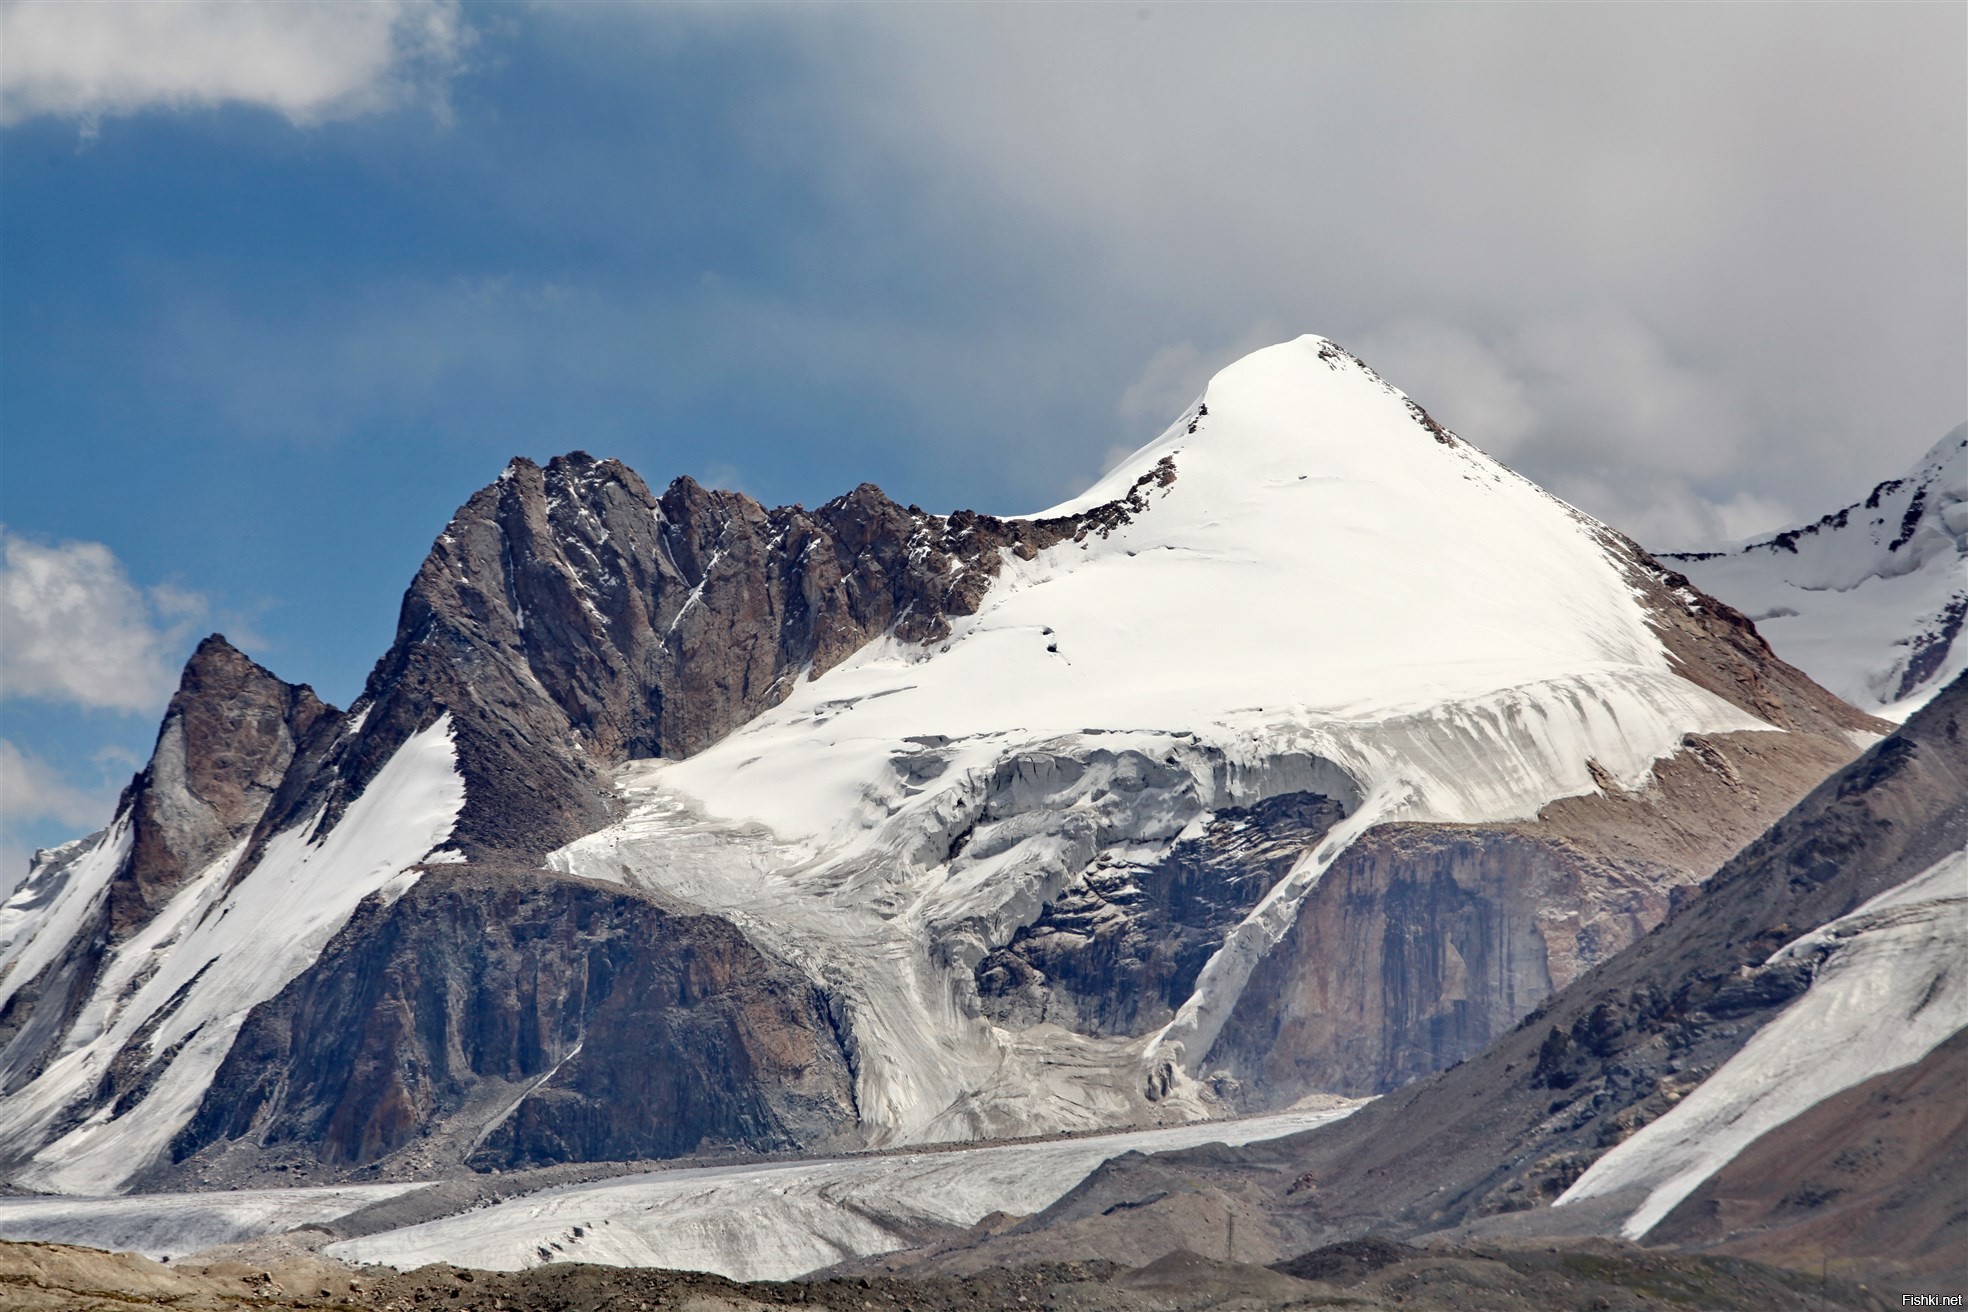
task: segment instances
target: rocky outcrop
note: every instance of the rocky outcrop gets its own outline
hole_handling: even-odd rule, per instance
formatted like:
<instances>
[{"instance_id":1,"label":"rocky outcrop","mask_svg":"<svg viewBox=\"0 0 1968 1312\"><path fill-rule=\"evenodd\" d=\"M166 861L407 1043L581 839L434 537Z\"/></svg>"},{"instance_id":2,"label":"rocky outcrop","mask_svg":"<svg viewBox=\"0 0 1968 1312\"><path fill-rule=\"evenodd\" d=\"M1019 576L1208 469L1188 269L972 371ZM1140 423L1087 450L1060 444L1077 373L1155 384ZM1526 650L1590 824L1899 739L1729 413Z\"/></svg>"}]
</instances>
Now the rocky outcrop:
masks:
<instances>
[{"instance_id":1,"label":"rocky outcrop","mask_svg":"<svg viewBox=\"0 0 1968 1312\"><path fill-rule=\"evenodd\" d=\"M633 890L539 870L434 865L402 898L365 903L312 969L254 1012L155 1182L207 1178L234 1163L377 1167L397 1176L469 1165L506 1168L550 1162L661 1158L719 1149L771 1150L853 1142L852 1079L825 999L805 977L762 954L727 920L674 911Z\"/></svg>"},{"instance_id":2,"label":"rocky outcrop","mask_svg":"<svg viewBox=\"0 0 1968 1312\"><path fill-rule=\"evenodd\" d=\"M1736 734L1691 740L1683 752L1659 765L1648 788L1627 794L1608 782L1600 795L1561 800L1534 821L1502 825L1385 825L1367 831L1344 852L1305 901L1291 929L1254 972L1206 1062L1243 1107L1278 1106L1311 1089L1358 1095L1380 1094L1474 1056L1552 994L1644 936L1711 871L1844 760L1849 750L1840 740L1809 735Z\"/></svg>"},{"instance_id":3,"label":"rocky outcrop","mask_svg":"<svg viewBox=\"0 0 1968 1312\"><path fill-rule=\"evenodd\" d=\"M128 864L111 887L109 921L112 937L121 938L143 923L188 878L251 833L264 814L297 752L321 729L335 724L340 715L305 686L284 683L216 634L205 638L191 656L165 713L151 761L126 789L118 812L128 811L134 837Z\"/></svg>"},{"instance_id":4,"label":"rocky outcrop","mask_svg":"<svg viewBox=\"0 0 1968 1312\"><path fill-rule=\"evenodd\" d=\"M1142 865L1115 859L1096 863L1006 944L983 959L974 972L984 1012L1001 1023L1024 1027L1049 1022L1092 1034L1140 1035L1167 1022L1192 992L1199 973L1226 935L1345 813L1340 802L1314 793L1296 792L1216 812L1200 836L1177 842L1162 859Z\"/></svg>"},{"instance_id":5,"label":"rocky outcrop","mask_svg":"<svg viewBox=\"0 0 1968 1312\"><path fill-rule=\"evenodd\" d=\"M575 452L540 467L521 458L462 507L437 540L404 599L395 644L375 669L355 709L363 729L291 781L272 814L277 829L324 805L332 820L405 738L449 710L469 796L455 839L465 854L533 860L610 819L607 770L627 758L688 756L783 699L799 679L820 675L879 635L929 644L948 634L950 619L973 613L1008 552L1027 559L1054 542L1110 530L1146 506L1146 488L1174 480L1166 461L1124 497L1075 516L1043 521L1007 520L965 511L942 517L895 503L869 483L812 511L796 506L767 509L748 497L677 479L658 498L625 465Z\"/></svg>"},{"instance_id":6,"label":"rocky outcrop","mask_svg":"<svg viewBox=\"0 0 1968 1312\"><path fill-rule=\"evenodd\" d=\"M211 635L196 647L165 712L151 760L122 792L115 824L129 831L129 848L61 952L31 980L14 982L0 1007L0 1096L18 1088L42 1069L93 990L106 952L141 929L185 882L252 834L299 750L332 735L341 717L306 686L284 683L217 635ZM41 864L25 894L51 904L91 842Z\"/></svg>"}]
</instances>

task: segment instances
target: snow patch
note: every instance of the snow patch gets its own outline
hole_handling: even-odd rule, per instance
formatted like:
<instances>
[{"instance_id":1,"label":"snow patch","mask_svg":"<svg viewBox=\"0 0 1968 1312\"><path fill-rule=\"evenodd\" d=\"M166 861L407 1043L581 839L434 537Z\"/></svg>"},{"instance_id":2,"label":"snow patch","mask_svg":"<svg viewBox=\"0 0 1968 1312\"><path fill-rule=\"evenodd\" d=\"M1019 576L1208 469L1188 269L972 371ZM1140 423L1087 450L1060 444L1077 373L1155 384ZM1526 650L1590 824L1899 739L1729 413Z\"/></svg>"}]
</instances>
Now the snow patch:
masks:
<instances>
[{"instance_id":1,"label":"snow patch","mask_svg":"<svg viewBox=\"0 0 1968 1312\"><path fill-rule=\"evenodd\" d=\"M1968 857L1957 853L1845 915L1788 944L1765 963L1820 959L1811 986L1677 1106L1605 1154L1553 1204L1557 1207L1638 1187L1649 1192L1623 1223L1621 1235L1639 1241L1681 1201L1761 1136L1847 1088L1920 1060L1968 1022Z\"/></svg>"}]
</instances>

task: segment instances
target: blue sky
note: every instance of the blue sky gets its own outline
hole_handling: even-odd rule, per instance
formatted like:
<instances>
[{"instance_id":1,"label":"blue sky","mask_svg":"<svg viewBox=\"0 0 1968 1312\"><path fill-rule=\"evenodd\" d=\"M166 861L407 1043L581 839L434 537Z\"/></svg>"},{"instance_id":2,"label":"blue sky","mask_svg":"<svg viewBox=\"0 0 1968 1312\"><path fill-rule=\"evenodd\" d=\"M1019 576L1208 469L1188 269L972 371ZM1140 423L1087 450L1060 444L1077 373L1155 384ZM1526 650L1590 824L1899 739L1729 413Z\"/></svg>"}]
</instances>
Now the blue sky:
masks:
<instances>
[{"instance_id":1,"label":"blue sky","mask_svg":"<svg viewBox=\"0 0 1968 1312\"><path fill-rule=\"evenodd\" d=\"M220 628L276 672L345 705L391 637L400 592L450 512L512 457L582 449L623 458L656 486L683 472L772 501L816 503L869 478L902 500L1018 513L1067 496L1159 428L1219 365L1265 342L1311 330L1341 338L1475 441L1653 546L1687 546L1814 516L1899 470L1963 416L1968 24L1960 7L771 6L47 5L0 7L10 71L0 108L0 515L7 537L1 884L32 846L95 828L149 744L179 661L202 633Z\"/></svg>"}]
</instances>

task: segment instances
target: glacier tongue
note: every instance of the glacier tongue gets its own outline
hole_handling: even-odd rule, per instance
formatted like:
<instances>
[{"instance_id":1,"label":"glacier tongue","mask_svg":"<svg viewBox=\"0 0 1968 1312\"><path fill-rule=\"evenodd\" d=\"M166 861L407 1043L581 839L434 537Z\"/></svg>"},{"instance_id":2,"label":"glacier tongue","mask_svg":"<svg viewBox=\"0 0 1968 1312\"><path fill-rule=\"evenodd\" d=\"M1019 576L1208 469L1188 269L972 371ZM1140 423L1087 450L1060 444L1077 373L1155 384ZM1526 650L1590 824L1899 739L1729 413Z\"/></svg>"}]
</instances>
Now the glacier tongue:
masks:
<instances>
[{"instance_id":1,"label":"glacier tongue","mask_svg":"<svg viewBox=\"0 0 1968 1312\"><path fill-rule=\"evenodd\" d=\"M1468 822L1529 818L1551 800L1593 792L1603 778L1637 789L1686 736L1770 727L1674 673L1612 534L1440 428L1360 362L1310 336L1254 354L1223 372L1181 421L1055 515L1108 503L1171 462L1173 481L1150 480L1147 507L1106 531L1005 563L984 604L934 647L878 641L700 754L680 762L634 762L619 774L631 814L551 856L554 867L656 889L727 916L825 983L847 1010L864 1121L878 1144L1042 1132L1208 1115L1215 1106L1195 1066L1251 969L1352 832L1385 820ZM1150 859L1207 813L1294 791L1323 792L1356 813L1232 933L1165 1038L1091 1039L1048 1026L1008 1031L979 1016L970 969L1104 851Z\"/></svg>"},{"instance_id":2,"label":"glacier tongue","mask_svg":"<svg viewBox=\"0 0 1968 1312\"><path fill-rule=\"evenodd\" d=\"M508 1271L560 1260L709 1271L740 1280L785 1280L852 1257L877 1254L909 1246L908 1232L927 1225L970 1226L992 1212L1034 1214L1057 1200L1102 1162L1126 1151L1157 1152L1212 1143L1238 1145L1296 1133L1349 1114L1356 1104L1211 1124L1096 1136L1050 1143L1010 1144L951 1151L734 1167L679 1169L527 1194L487 1208L332 1245L326 1255L353 1262L376 1262L408 1269L434 1260Z\"/></svg>"}]
</instances>

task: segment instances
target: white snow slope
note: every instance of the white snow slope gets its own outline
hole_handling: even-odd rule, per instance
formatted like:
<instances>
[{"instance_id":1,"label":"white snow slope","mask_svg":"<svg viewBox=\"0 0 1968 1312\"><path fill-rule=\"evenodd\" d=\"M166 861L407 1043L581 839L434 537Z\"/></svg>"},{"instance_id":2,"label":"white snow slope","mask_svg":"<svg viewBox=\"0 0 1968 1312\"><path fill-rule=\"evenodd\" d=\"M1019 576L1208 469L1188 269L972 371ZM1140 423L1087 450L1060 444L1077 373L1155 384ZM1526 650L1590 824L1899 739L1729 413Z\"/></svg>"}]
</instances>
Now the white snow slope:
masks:
<instances>
[{"instance_id":1,"label":"white snow slope","mask_svg":"<svg viewBox=\"0 0 1968 1312\"><path fill-rule=\"evenodd\" d=\"M1876 715L1902 721L1968 666L1968 639L1960 636L1968 606L1968 423L1945 435L1903 478L1880 484L1867 499L1808 524L1750 542L1726 552L1661 556L1705 591L1749 615L1778 654L1834 693ZM1923 665L1909 678L1909 664L1917 660Z\"/></svg>"},{"instance_id":2,"label":"white snow slope","mask_svg":"<svg viewBox=\"0 0 1968 1312\"><path fill-rule=\"evenodd\" d=\"M180 1257L204 1249L327 1222L423 1186L399 1184L168 1194L146 1194L107 1198L79 1198L64 1196L0 1197L0 1239L75 1244L115 1251L135 1251L154 1258Z\"/></svg>"},{"instance_id":3,"label":"white snow slope","mask_svg":"<svg viewBox=\"0 0 1968 1312\"><path fill-rule=\"evenodd\" d=\"M37 1078L0 1102L0 1146L42 1145L12 1178L20 1186L67 1193L110 1194L155 1160L192 1115L251 1008L270 998L311 964L362 899L376 892L401 894L417 878L409 869L447 839L465 799L448 714L404 743L328 833L316 833L320 816L272 837L253 869L229 886L241 850L230 851L188 881L141 931L115 949L57 1058ZM40 866L0 915L0 1004L65 947L93 904L103 898L129 844L129 827L121 818L83 853ZM147 1097L114 1120L107 1105L47 1143L69 1108L92 1094L117 1054L130 1044L163 1067Z\"/></svg>"},{"instance_id":4,"label":"white snow slope","mask_svg":"<svg viewBox=\"0 0 1968 1312\"><path fill-rule=\"evenodd\" d=\"M1968 1022L1968 854L1957 854L1779 950L1769 961L1820 958L1810 988L1672 1110L1605 1154L1558 1199L1555 1207L1641 1188L1646 1195L1620 1227L1623 1237L1638 1241L1695 1189L1759 1137L1827 1098L1890 1070L1916 1063Z\"/></svg>"},{"instance_id":5,"label":"white snow slope","mask_svg":"<svg viewBox=\"0 0 1968 1312\"><path fill-rule=\"evenodd\" d=\"M859 1110L874 1142L889 1145L1175 1121L1213 1113L1203 1060L1253 965L1288 927L1300 901L1353 835L1382 820L1472 821L1530 817L1552 799L1595 791L1589 762L1633 788L1688 735L1768 727L1675 674L1602 527L1464 443L1430 428L1402 394L1323 338L1307 337L1255 353L1217 375L1196 407L1059 514L1120 498L1167 458L1176 473L1124 527L1005 564L979 610L934 647L879 641L696 757L626 766L618 779L633 808L622 822L554 853L556 868L648 886L723 914L806 969L844 1002L856 1050ZM1172 1025L1144 1039L1087 1039L1050 1026L1009 1032L977 1016L972 968L1089 864L1150 861L1213 810L1305 788L1340 798L1353 811L1231 935Z\"/></svg>"},{"instance_id":6,"label":"white snow slope","mask_svg":"<svg viewBox=\"0 0 1968 1312\"><path fill-rule=\"evenodd\" d=\"M1028 1216L1054 1203L1102 1162L1127 1151L1159 1152L1211 1143L1238 1145L1296 1133L1349 1114L1355 1104L1335 1109L1296 1111L1243 1120L1041 1143L999 1145L948 1151L725 1168L680 1169L544 1191L460 1215L328 1246L326 1255L353 1263L379 1263L407 1269L438 1260L481 1269L513 1270L562 1261L708 1271L740 1280L786 1280L847 1259L907 1248L909 1230L925 1223L970 1226L995 1211Z\"/></svg>"}]
</instances>

